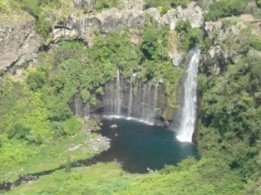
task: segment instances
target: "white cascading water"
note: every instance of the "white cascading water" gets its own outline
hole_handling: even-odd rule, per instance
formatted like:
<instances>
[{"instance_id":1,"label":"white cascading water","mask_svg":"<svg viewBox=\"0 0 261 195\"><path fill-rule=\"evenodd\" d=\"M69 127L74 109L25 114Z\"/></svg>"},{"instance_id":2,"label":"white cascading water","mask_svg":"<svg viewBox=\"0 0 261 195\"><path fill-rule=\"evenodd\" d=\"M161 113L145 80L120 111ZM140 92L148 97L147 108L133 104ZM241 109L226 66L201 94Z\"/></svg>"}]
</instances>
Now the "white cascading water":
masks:
<instances>
[{"instance_id":1,"label":"white cascading water","mask_svg":"<svg viewBox=\"0 0 261 195\"><path fill-rule=\"evenodd\" d=\"M116 115L119 116L121 115L121 105L122 101L121 94L120 77L120 73L118 68L117 70L117 78L116 82L117 92L117 97L116 101L117 101L115 105L116 105Z\"/></svg>"},{"instance_id":2,"label":"white cascading water","mask_svg":"<svg viewBox=\"0 0 261 195\"><path fill-rule=\"evenodd\" d=\"M74 104L75 108L75 114L76 116L80 116L80 102L79 104L80 100L80 97L78 96L77 95L74 102L75 106Z\"/></svg>"},{"instance_id":3,"label":"white cascading water","mask_svg":"<svg viewBox=\"0 0 261 195\"><path fill-rule=\"evenodd\" d=\"M158 98L158 91L159 83L157 80L154 93L154 106L153 104L154 113L156 111Z\"/></svg>"},{"instance_id":4,"label":"white cascading water","mask_svg":"<svg viewBox=\"0 0 261 195\"><path fill-rule=\"evenodd\" d=\"M132 89L132 82L130 82L129 96L129 100L127 101L129 101L128 106L128 118L132 117L131 116L132 110L132 103L133 101L132 92L133 94Z\"/></svg>"},{"instance_id":5,"label":"white cascading water","mask_svg":"<svg viewBox=\"0 0 261 195\"><path fill-rule=\"evenodd\" d=\"M182 107L180 123L177 139L182 142L192 142L192 138L195 127L196 118L196 114L197 92L197 79L199 60L201 50L196 47L191 50L189 54L190 58L185 68L185 80L184 80L182 88L184 91L183 96L184 94L184 99L182 105Z\"/></svg>"}]
</instances>

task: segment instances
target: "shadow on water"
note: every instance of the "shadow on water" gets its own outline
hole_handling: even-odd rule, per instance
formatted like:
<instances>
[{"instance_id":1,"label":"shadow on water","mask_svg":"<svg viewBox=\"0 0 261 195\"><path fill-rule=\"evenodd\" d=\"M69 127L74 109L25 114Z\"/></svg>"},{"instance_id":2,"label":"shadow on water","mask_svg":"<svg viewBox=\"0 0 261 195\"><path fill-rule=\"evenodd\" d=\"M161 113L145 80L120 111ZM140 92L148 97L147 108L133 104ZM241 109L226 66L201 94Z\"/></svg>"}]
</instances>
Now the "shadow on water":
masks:
<instances>
[{"instance_id":1,"label":"shadow on water","mask_svg":"<svg viewBox=\"0 0 261 195\"><path fill-rule=\"evenodd\" d=\"M122 169L130 173L146 173L150 170L162 169L166 164L171 165L175 165L183 159L189 156L197 156L196 145L189 143L182 143L176 140L175 134L169 130L161 127L148 125L135 121L120 119L113 119L109 120L103 120L103 125L101 130L101 134L111 139L111 147L107 150L87 160L79 160L70 164L70 168L76 167L89 166L98 162L110 162L115 161L120 165ZM20 185L25 182L36 180L42 176L48 175L58 170L65 169L67 165L63 165L55 169L27 175L20 175L16 181L12 182L5 182L0 185L0 192L10 191L11 189Z\"/></svg>"}]
</instances>

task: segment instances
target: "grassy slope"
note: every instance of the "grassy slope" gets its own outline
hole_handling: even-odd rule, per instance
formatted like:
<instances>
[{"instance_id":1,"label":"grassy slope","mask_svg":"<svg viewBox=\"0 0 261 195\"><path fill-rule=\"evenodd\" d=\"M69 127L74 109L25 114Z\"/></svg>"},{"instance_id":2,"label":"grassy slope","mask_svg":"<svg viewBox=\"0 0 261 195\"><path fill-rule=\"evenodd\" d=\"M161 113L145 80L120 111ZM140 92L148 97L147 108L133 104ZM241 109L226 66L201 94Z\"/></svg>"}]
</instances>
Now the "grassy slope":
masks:
<instances>
[{"instance_id":1,"label":"grassy slope","mask_svg":"<svg viewBox=\"0 0 261 195\"><path fill-rule=\"evenodd\" d=\"M7 181L11 181L17 179L18 176L22 174L30 174L54 169L62 165L66 164L69 156L71 161L71 162L82 159L87 159L93 156L94 151L89 150L91 149L90 140L95 139L97 136L97 134L91 134L87 135L81 131L76 134L77 135L57 139L53 139L44 144L40 146L33 146L32 151L33 149L34 153L26 158L20 163L16 163L0 167L0 182ZM74 147L80 145L78 149L71 151L67 150Z\"/></svg>"}]
</instances>

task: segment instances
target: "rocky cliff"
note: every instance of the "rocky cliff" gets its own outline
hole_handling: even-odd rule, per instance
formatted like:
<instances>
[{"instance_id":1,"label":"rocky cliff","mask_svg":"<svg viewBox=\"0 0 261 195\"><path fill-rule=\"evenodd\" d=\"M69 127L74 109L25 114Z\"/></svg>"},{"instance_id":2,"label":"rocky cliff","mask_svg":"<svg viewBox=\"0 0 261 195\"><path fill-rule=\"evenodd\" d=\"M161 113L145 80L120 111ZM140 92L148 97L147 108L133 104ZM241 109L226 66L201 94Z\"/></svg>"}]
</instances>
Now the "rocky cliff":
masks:
<instances>
[{"instance_id":1,"label":"rocky cliff","mask_svg":"<svg viewBox=\"0 0 261 195\"><path fill-rule=\"evenodd\" d=\"M159 25L169 25L170 29L174 30L178 21L185 20L189 20L193 28L194 27L199 27L203 25L202 9L193 2L188 5L186 9L180 6L175 9L171 9L165 14L161 16L159 10L155 8L143 9L143 0L130 1L122 0L120 1L121 9L113 8L104 10L98 13L92 13L95 0L72 0L73 5L79 10L87 8L87 13L83 15L77 16L70 14L64 20L60 20L53 25L51 36L53 44L54 43L61 39L81 39L90 45L92 44L92 39L96 33L102 33L104 34L117 31L126 27L131 28L135 35L133 42L137 44L138 37L138 33L137 29L144 24L145 18L148 16L152 17ZM36 31L35 19L27 13L19 12L8 18L7 16L1 16L0 35L0 55L2 56L0 60L0 67L1 73L11 69L11 67L19 67L24 63L36 60L38 48L44 43ZM182 62L183 58L182 54L178 52L178 49L174 47L169 53L170 56L173 60L173 64L177 66Z\"/></svg>"},{"instance_id":2,"label":"rocky cliff","mask_svg":"<svg viewBox=\"0 0 261 195\"><path fill-rule=\"evenodd\" d=\"M19 15L8 17L1 16L0 20L1 22L0 29L0 72L4 72L14 67L18 67L26 62L35 60L37 56L38 48L42 45L42 41L40 37L36 32L35 23L35 19L29 15L24 13L23 15Z\"/></svg>"}]
</instances>

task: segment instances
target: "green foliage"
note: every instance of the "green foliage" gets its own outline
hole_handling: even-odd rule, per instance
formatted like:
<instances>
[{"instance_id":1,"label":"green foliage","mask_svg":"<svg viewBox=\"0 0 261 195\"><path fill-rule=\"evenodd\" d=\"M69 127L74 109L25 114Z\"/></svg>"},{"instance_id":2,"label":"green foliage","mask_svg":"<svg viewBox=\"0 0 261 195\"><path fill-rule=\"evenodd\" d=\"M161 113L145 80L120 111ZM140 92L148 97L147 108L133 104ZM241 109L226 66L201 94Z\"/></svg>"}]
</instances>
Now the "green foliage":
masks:
<instances>
[{"instance_id":1,"label":"green foliage","mask_svg":"<svg viewBox=\"0 0 261 195\"><path fill-rule=\"evenodd\" d=\"M250 46L259 51L261 51L261 37L260 36L258 37L252 37L250 40Z\"/></svg>"},{"instance_id":2,"label":"green foliage","mask_svg":"<svg viewBox=\"0 0 261 195\"><path fill-rule=\"evenodd\" d=\"M0 12L5 13L6 9L6 5L4 1L0 1Z\"/></svg>"},{"instance_id":3,"label":"green foliage","mask_svg":"<svg viewBox=\"0 0 261 195\"><path fill-rule=\"evenodd\" d=\"M22 124L18 123L16 123L9 129L8 133L8 137L9 139L11 138L22 139L27 140L27 136L29 135L30 129L26 127L25 128Z\"/></svg>"},{"instance_id":4,"label":"green foliage","mask_svg":"<svg viewBox=\"0 0 261 195\"><path fill-rule=\"evenodd\" d=\"M179 33L188 33L191 28L192 28L190 22L188 20L182 21L182 20L178 22L175 28L175 30Z\"/></svg>"},{"instance_id":5,"label":"green foliage","mask_svg":"<svg viewBox=\"0 0 261 195\"><path fill-rule=\"evenodd\" d=\"M148 19L143 28L142 33L142 42L140 48L142 52L142 60L144 64L144 68L143 70L147 79L151 79L156 76L159 65L160 66L164 64L166 65L170 63L170 60L168 55L166 46L167 44L168 29L165 27L160 27L155 23L149 19Z\"/></svg>"},{"instance_id":6,"label":"green foliage","mask_svg":"<svg viewBox=\"0 0 261 195\"><path fill-rule=\"evenodd\" d=\"M228 66L227 73L229 76L225 75L221 75L217 77L210 76L206 77L201 74L201 81L204 83L201 87L203 95L201 105L201 114L200 137L199 148L203 153L204 156L215 157L219 154L219 158L223 158L225 162L227 162L232 170L236 170L240 172L240 176L242 180L246 180L249 178L256 180L261 176L261 165L257 160L261 146L259 141L261 137L260 126L261 107L260 106L260 87L261 82L260 73L260 58L255 58L247 56L235 64Z\"/></svg>"},{"instance_id":7,"label":"green foliage","mask_svg":"<svg viewBox=\"0 0 261 195\"><path fill-rule=\"evenodd\" d=\"M173 7L176 7L180 5L183 7L184 7L192 0L160 0L162 1L154 0L145 0L145 8L154 7L160 8L162 12L162 13L166 13L167 11Z\"/></svg>"},{"instance_id":8,"label":"green foliage","mask_svg":"<svg viewBox=\"0 0 261 195\"><path fill-rule=\"evenodd\" d=\"M46 13L51 14L48 12L46 12L46 8L57 8L61 7L61 3L60 0L46 0L42 1L32 0L12 0L11 2L16 6L22 9L27 12L31 15L36 19L36 22L37 30L42 37L44 38L48 38L49 33L50 33L53 21L53 19Z\"/></svg>"},{"instance_id":9,"label":"green foliage","mask_svg":"<svg viewBox=\"0 0 261 195\"><path fill-rule=\"evenodd\" d=\"M261 0L256 0L256 3L258 7L261 7Z\"/></svg>"},{"instance_id":10,"label":"green foliage","mask_svg":"<svg viewBox=\"0 0 261 195\"><path fill-rule=\"evenodd\" d=\"M82 194L91 194L95 195L110 194L115 194L115 192L120 191L125 189L133 179L128 175L121 170L115 163L111 163L105 164L98 163L90 167L85 167L73 168L68 174L63 170L56 171L51 175L44 177L40 178L38 182L34 183L38 186L28 188L24 185L14 189L10 194L18 194L22 193L29 194L56 194L60 195L67 194L75 195Z\"/></svg>"},{"instance_id":11,"label":"green foliage","mask_svg":"<svg viewBox=\"0 0 261 195\"><path fill-rule=\"evenodd\" d=\"M95 10L100 11L104 9L110 8L113 7L118 7L119 5L119 0L109 0L111 1L103 0L96 0L94 7Z\"/></svg>"},{"instance_id":12,"label":"green foliage","mask_svg":"<svg viewBox=\"0 0 261 195\"><path fill-rule=\"evenodd\" d=\"M197 46L204 47L203 36L202 31L198 28L192 28L189 21L179 21L176 26L175 30L179 33L180 37L180 44L181 42L180 48L185 51L188 52L188 50L197 45Z\"/></svg>"},{"instance_id":13,"label":"green foliage","mask_svg":"<svg viewBox=\"0 0 261 195\"><path fill-rule=\"evenodd\" d=\"M109 80L116 76L116 69L118 68L122 70L125 77L129 77L135 72L140 69L138 65L139 59L139 55L137 46L131 44L129 36L127 32L121 32L111 33L106 36L99 35L96 39L94 45L90 50L90 57L93 64L94 62L104 67L104 77L108 79L103 81L105 82Z\"/></svg>"},{"instance_id":14,"label":"green foliage","mask_svg":"<svg viewBox=\"0 0 261 195\"><path fill-rule=\"evenodd\" d=\"M64 127L63 131L65 135L73 135L75 134L81 129L83 125L82 120L78 119L80 118L72 117L74 118L71 118L63 122L63 127Z\"/></svg>"},{"instance_id":15,"label":"green foliage","mask_svg":"<svg viewBox=\"0 0 261 195\"><path fill-rule=\"evenodd\" d=\"M37 153L32 147L28 147L27 143L26 142L16 141L11 141L7 143L5 143L3 144L1 148L0 146L0 157L1 155L0 162L1 166L10 167L15 165L20 164L26 161L29 157L34 155Z\"/></svg>"},{"instance_id":16,"label":"green foliage","mask_svg":"<svg viewBox=\"0 0 261 195\"><path fill-rule=\"evenodd\" d=\"M248 0L240 0L242 1L234 0L215 0L209 7L209 12L204 15L205 20L207 21L214 20L214 21L221 17L225 17L233 15L237 15L241 14L244 10L247 4Z\"/></svg>"},{"instance_id":17,"label":"green foliage","mask_svg":"<svg viewBox=\"0 0 261 195\"><path fill-rule=\"evenodd\" d=\"M37 21L36 22L37 30L39 34L40 32L40 36L41 35L45 38L47 38L48 37L50 32L51 32L52 25L52 21L48 20L47 20L45 15L41 13L38 17Z\"/></svg>"},{"instance_id":18,"label":"green foliage","mask_svg":"<svg viewBox=\"0 0 261 195\"><path fill-rule=\"evenodd\" d=\"M85 89L81 91L81 97L84 102L87 102L88 101L90 97L90 93L86 90Z\"/></svg>"},{"instance_id":19,"label":"green foliage","mask_svg":"<svg viewBox=\"0 0 261 195\"><path fill-rule=\"evenodd\" d=\"M44 72L37 71L34 71L30 72L27 78L27 83L32 91L36 91L37 89L41 89L43 87L45 80L46 79L45 74Z\"/></svg>"},{"instance_id":20,"label":"green foliage","mask_svg":"<svg viewBox=\"0 0 261 195\"><path fill-rule=\"evenodd\" d=\"M193 194L197 195L204 194L238 194L240 190L241 182L237 177L238 173L229 171L229 167L220 161L216 162L212 159L202 159L198 162L192 159L187 159L180 163L178 166L174 167L168 166L158 173L158 172L153 173L148 177L143 178L135 180L125 191L116 193L117 194L129 194L133 195L138 194Z\"/></svg>"}]
</instances>

